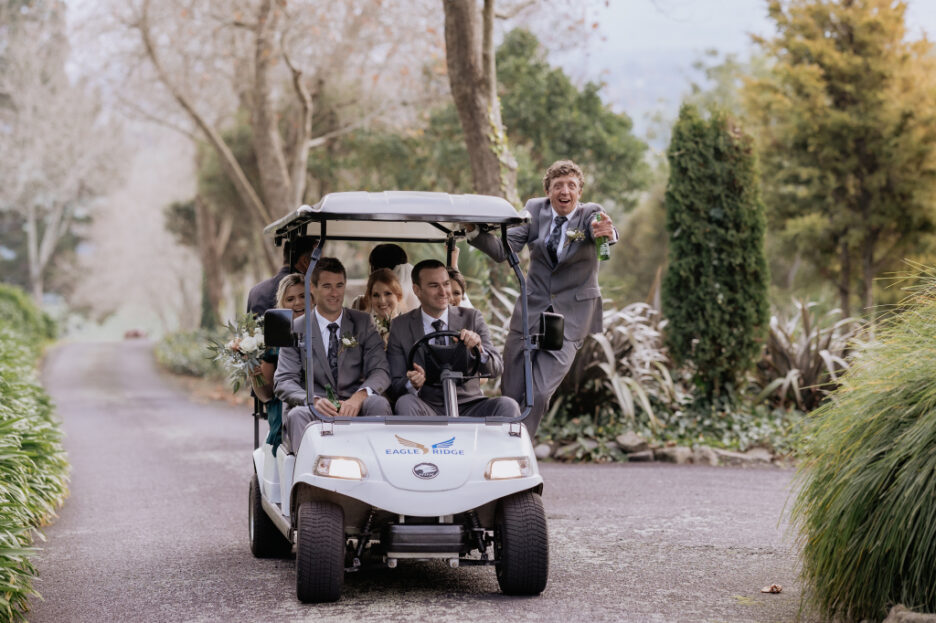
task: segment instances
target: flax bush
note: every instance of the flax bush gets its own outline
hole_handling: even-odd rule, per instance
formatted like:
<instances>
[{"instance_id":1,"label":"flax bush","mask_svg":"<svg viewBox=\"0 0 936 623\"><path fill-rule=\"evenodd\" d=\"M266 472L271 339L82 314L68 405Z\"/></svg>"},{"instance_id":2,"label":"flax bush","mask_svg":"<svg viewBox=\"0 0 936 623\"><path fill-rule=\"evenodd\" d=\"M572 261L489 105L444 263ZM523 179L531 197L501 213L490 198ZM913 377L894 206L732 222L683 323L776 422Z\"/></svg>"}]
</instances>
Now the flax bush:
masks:
<instances>
[{"instance_id":1,"label":"flax bush","mask_svg":"<svg viewBox=\"0 0 936 623\"><path fill-rule=\"evenodd\" d=\"M36 358L45 339L52 335L52 325L23 294L6 286L0 286L0 384L0 621L23 619L30 596L35 594L31 581L36 572L30 561L34 551L32 544L37 528L49 521L67 493L68 465L61 444L61 433L54 417L51 401L37 382L35 371Z\"/></svg>"},{"instance_id":2,"label":"flax bush","mask_svg":"<svg viewBox=\"0 0 936 623\"><path fill-rule=\"evenodd\" d=\"M905 304L879 327L876 342L860 346L836 393L813 413L805 441L800 470L802 485L793 510L802 546L802 575L817 605L832 619L883 619L890 604L899 603L936 613L936 272L929 270L922 275L922 284Z\"/></svg>"}]
</instances>

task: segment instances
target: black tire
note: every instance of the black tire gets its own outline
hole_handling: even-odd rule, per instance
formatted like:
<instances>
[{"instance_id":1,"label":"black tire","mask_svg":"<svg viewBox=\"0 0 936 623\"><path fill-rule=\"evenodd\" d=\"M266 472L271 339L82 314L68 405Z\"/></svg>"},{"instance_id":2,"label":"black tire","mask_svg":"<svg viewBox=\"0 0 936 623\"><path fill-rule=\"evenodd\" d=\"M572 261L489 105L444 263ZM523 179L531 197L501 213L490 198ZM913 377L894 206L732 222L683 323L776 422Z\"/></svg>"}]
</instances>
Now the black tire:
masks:
<instances>
[{"instance_id":1,"label":"black tire","mask_svg":"<svg viewBox=\"0 0 936 623\"><path fill-rule=\"evenodd\" d=\"M298 509L296 547L297 598L304 603L333 602L339 599L344 579L345 543L343 509L337 505L325 502L303 502Z\"/></svg>"},{"instance_id":2,"label":"black tire","mask_svg":"<svg viewBox=\"0 0 936 623\"><path fill-rule=\"evenodd\" d=\"M494 541L497 580L503 593L510 595L539 595L547 585L549 561L547 521L541 498L538 494L527 491L510 495L499 502L495 516Z\"/></svg>"},{"instance_id":3,"label":"black tire","mask_svg":"<svg viewBox=\"0 0 936 623\"><path fill-rule=\"evenodd\" d=\"M260 558L273 558L287 556L291 550L291 544L278 529L262 507L259 479L255 472L251 480L249 498L249 531L250 549L254 556Z\"/></svg>"}]
</instances>

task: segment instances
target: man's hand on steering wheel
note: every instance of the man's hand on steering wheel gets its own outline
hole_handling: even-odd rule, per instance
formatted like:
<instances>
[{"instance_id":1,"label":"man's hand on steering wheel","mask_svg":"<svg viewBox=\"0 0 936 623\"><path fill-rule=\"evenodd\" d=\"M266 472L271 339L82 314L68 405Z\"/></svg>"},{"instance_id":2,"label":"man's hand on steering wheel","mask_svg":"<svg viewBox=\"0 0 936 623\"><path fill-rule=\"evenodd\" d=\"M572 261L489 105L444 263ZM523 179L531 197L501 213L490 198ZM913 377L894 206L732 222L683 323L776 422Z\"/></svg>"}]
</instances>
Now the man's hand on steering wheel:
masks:
<instances>
[{"instance_id":1,"label":"man's hand on steering wheel","mask_svg":"<svg viewBox=\"0 0 936 623\"><path fill-rule=\"evenodd\" d=\"M466 329L462 329L459 335L459 340L462 341L469 350L473 348L477 347L479 352L483 355L483 350L480 335L477 333Z\"/></svg>"},{"instance_id":2,"label":"man's hand on steering wheel","mask_svg":"<svg viewBox=\"0 0 936 623\"><path fill-rule=\"evenodd\" d=\"M467 360L460 364L463 369L459 370L467 377L474 377L478 372L483 356L481 339L478 333L465 329L458 332L449 330L431 332L426 334L417 340L411 347L407 356L407 378L411 386L418 392L427 382L428 377L427 370L435 371L445 367L451 368L452 358L432 349L441 347L437 344L430 344L430 342L444 338L452 339L458 342L457 348L467 353ZM416 363L416 352L425 351L426 361L421 365ZM431 385L439 385L439 380L433 375L433 380L428 383Z\"/></svg>"}]
</instances>

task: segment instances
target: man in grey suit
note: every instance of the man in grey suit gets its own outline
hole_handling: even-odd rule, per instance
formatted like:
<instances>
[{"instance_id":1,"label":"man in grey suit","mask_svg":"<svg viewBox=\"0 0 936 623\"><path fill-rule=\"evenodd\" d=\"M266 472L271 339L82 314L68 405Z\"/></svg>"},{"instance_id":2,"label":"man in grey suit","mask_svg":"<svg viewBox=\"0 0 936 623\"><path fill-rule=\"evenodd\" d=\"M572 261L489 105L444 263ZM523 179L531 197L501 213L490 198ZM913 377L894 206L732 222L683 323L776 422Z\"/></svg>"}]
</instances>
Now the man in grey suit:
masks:
<instances>
[{"instance_id":1,"label":"man in grey suit","mask_svg":"<svg viewBox=\"0 0 936 623\"><path fill-rule=\"evenodd\" d=\"M579 203L584 183L582 171L574 162L566 160L556 162L548 168L543 180L547 197L530 199L524 207L531 217L530 222L508 230L508 245L517 253L526 245L530 250L530 266L528 272L528 318L531 331L536 331L541 312L550 311L564 315L564 344L559 351L532 351L533 410L524 421L530 434L534 436L551 397L571 366L575 356L588 334L602 332L602 302L597 277L599 268L594 238L605 235L613 244L617 238L611 219L597 203ZM502 394L523 403L525 388L523 363L522 310L518 299L513 312L504 353L505 364L502 382ZM469 243L500 262L508 258L500 238L475 229L468 234ZM595 221L600 211L602 220Z\"/></svg>"},{"instance_id":2,"label":"man in grey suit","mask_svg":"<svg viewBox=\"0 0 936 623\"><path fill-rule=\"evenodd\" d=\"M457 307L449 305L450 279L446 266L438 260L425 260L417 264L412 271L413 290L420 302L420 307L397 317L391 323L387 350L392 379L391 394L397 397L395 412L400 415L445 415L445 405L441 386L425 384L424 349L415 356L413 369L407 370L407 356L412 345L425 335L437 331L453 331L459 333L459 340L469 348L479 347L481 354L480 372L497 376L503 369L501 356L493 346L488 329L480 313L474 309ZM457 388L457 400L460 416L481 417L491 416L518 417L521 412L515 400L505 397L485 398L481 390L479 378L466 381Z\"/></svg>"},{"instance_id":3,"label":"man in grey suit","mask_svg":"<svg viewBox=\"0 0 936 623\"><path fill-rule=\"evenodd\" d=\"M390 385L389 369L383 342L369 314L343 307L347 271L336 258L323 257L317 262L311 277L312 292L316 304L312 311L311 345L313 350L313 404L319 412L329 416L390 415L392 411L388 400L381 395ZM304 346L281 348L274 378L274 393L291 408L287 416L286 429L292 451L297 451L304 430L312 419L310 409L298 405L305 405L306 390L303 384L305 353ZM338 401L337 407L329 399L329 388Z\"/></svg>"}]
</instances>

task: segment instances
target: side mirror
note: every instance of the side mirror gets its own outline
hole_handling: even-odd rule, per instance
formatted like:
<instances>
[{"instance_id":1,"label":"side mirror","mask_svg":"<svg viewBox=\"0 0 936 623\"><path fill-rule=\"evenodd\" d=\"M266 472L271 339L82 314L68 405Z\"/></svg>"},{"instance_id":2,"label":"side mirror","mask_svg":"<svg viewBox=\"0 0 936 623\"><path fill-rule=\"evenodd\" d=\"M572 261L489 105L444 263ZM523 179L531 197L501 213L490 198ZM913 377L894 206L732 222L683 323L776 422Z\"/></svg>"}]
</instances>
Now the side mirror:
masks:
<instances>
[{"instance_id":1,"label":"side mirror","mask_svg":"<svg viewBox=\"0 0 936 623\"><path fill-rule=\"evenodd\" d=\"M264 317L264 340L267 347L290 347L295 345L292 328L293 324L293 314L292 310L284 309L270 309L265 312Z\"/></svg>"},{"instance_id":2,"label":"side mirror","mask_svg":"<svg viewBox=\"0 0 936 623\"><path fill-rule=\"evenodd\" d=\"M538 336L538 345L541 350L546 350L550 351L561 350L564 338L564 315L551 312L543 312L540 316L540 324Z\"/></svg>"}]
</instances>

